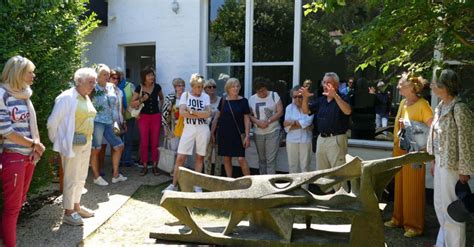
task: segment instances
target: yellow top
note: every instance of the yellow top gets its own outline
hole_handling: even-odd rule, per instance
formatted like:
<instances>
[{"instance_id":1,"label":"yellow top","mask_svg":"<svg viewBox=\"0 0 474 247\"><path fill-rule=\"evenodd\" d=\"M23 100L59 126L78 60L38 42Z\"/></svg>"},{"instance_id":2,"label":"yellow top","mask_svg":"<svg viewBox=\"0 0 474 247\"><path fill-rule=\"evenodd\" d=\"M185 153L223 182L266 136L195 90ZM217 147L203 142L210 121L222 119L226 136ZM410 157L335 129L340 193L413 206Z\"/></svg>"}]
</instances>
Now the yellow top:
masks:
<instances>
[{"instance_id":1,"label":"yellow top","mask_svg":"<svg viewBox=\"0 0 474 247\"><path fill-rule=\"evenodd\" d=\"M433 119L433 112L428 101L423 98L421 98L416 102L408 107L405 103L407 99L403 99L400 103L396 118L395 117L394 136L394 156L398 156L402 154L407 153L405 151L400 149L398 143L399 145L399 139L397 134L400 128L399 123L399 119L401 118L405 120L415 121L422 122L427 124L432 117Z\"/></svg>"},{"instance_id":2,"label":"yellow top","mask_svg":"<svg viewBox=\"0 0 474 247\"><path fill-rule=\"evenodd\" d=\"M77 101L78 99L75 115L75 133L82 134L86 135L88 141L92 140L92 135L94 127L94 119L97 113L89 97L88 96L84 97L78 94Z\"/></svg>"}]
</instances>

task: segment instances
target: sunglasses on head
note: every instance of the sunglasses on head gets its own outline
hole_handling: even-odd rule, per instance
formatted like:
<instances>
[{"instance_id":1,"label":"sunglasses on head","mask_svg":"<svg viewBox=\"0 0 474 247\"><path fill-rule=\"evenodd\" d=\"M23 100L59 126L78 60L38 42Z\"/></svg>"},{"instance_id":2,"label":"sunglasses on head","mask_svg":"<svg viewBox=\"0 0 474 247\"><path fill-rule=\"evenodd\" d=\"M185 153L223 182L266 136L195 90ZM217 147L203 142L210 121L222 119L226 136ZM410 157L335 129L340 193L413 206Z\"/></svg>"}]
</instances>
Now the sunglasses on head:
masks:
<instances>
[{"instance_id":1,"label":"sunglasses on head","mask_svg":"<svg viewBox=\"0 0 474 247\"><path fill-rule=\"evenodd\" d=\"M208 89L212 89L210 88L216 89L216 86L214 85L210 86L205 87Z\"/></svg>"}]
</instances>

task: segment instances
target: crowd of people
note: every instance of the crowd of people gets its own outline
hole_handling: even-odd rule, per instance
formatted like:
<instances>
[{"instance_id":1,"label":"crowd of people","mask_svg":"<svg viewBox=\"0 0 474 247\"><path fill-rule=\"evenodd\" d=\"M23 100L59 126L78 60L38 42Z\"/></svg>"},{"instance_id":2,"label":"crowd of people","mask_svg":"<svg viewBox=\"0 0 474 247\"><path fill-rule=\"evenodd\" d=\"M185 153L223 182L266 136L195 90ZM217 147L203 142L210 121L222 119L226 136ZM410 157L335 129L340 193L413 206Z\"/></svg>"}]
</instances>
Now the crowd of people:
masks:
<instances>
[{"instance_id":1,"label":"crowd of people","mask_svg":"<svg viewBox=\"0 0 474 247\"><path fill-rule=\"evenodd\" d=\"M132 155L134 137L131 130L137 127L140 134L139 157L142 168L140 175L146 176L150 162L153 175L159 175L159 141L162 126L165 139L177 154L172 175L174 180L164 191L178 190L179 167L183 166L188 156L194 155L194 171L220 176L223 162L225 176L233 177L232 158L236 158L243 175L250 175L250 168L245 153L251 142L252 126L260 174L275 174L277 157L282 131L286 132L286 149L288 156L288 169L290 173L309 172L312 158L312 147L314 145L317 171L344 165L348 147L347 131L351 128L350 121L353 110L349 94L339 91L340 77L334 72L325 73L322 82L322 95L318 97L310 91L311 81L307 80L300 86L293 87L289 93L293 101L285 108L278 93L270 90L270 81L264 78L256 78L253 83L255 92L248 100L240 95L241 85L237 78L228 78L224 86L225 95L217 96L215 80L207 80L199 74L193 74L189 81L191 91L185 91L185 81L179 77L172 81L174 92L164 96L153 69L148 66L141 71L141 81L137 86L126 80L123 71L100 64L95 68L81 68L74 73L74 86L58 95L47 123L48 135L54 150L60 154L64 173L63 202L64 212L63 223L76 226L84 225L83 218L93 217L95 213L81 205L81 196L90 165L94 184L105 187L109 184L104 177L104 156L107 145L111 146L112 183L126 182L128 178L119 171L119 163L130 167L134 162ZM467 183L474 171L474 144L473 113L459 97L460 83L455 72L445 69L431 85L433 92L442 100L433 112L429 103L419 95L427 80L409 73L401 76L397 88L403 97L395 121L395 132L408 132L413 126L422 125L427 129L424 139L428 142L418 147L401 145L407 137L395 135L393 155L398 156L410 151L426 150L436 157L430 169L434 177L435 210L441 226L436 246L465 246L465 224L453 221L447 213L447 206L456 199L455 182ZM36 162L40 159L45 149L40 140L35 111L31 99L35 66L29 59L15 55L5 64L0 85L0 132L3 142L1 177L3 206L0 222L0 235L5 246L16 246L16 222L30 184ZM416 237L424 232L425 164L405 165L395 178L395 199L392 219L384 224L388 227L404 227L406 237ZM377 112L377 126L387 125L386 108ZM346 182L322 193L333 193L339 190L351 191ZM376 88L368 88L371 94L379 94L384 83L379 83ZM195 192L202 192L202 188L195 186ZM381 102L387 100L382 96L378 97Z\"/></svg>"}]
</instances>

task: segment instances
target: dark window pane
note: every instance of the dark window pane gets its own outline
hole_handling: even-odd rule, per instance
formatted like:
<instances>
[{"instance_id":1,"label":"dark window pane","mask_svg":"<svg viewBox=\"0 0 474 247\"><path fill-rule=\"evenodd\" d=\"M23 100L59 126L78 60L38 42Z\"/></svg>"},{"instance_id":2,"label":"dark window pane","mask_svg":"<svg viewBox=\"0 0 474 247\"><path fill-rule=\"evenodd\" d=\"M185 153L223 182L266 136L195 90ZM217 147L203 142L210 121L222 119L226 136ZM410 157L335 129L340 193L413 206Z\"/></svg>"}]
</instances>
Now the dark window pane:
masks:
<instances>
[{"instance_id":1,"label":"dark window pane","mask_svg":"<svg viewBox=\"0 0 474 247\"><path fill-rule=\"evenodd\" d=\"M228 79L232 77L237 78L240 82L241 86L240 95L243 95L244 89L244 67L242 66L209 66L207 76L208 74L208 79L214 79L216 83L217 87L217 93L219 96L223 95L224 91L224 87L227 80Z\"/></svg>"},{"instance_id":2,"label":"dark window pane","mask_svg":"<svg viewBox=\"0 0 474 247\"><path fill-rule=\"evenodd\" d=\"M292 82L293 68L290 66L253 66L253 78L263 77L270 80L270 84L268 90L277 92L281 98L283 106L286 107L291 101L289 96L289 92L292 87ZM252 92L254 95L255 91L253 88Z\"/></svg>"},{"instance_id":3,"label":"dark window pane","mask_svg":"<svg viewBox=\"0 0 474 247\"><path fill-rule=\"evenodd\" d=\"M245 0L210 0L209 9L209 22L208 45L208 62L211 63L236 62L243 62L245 58Z\"/></svg>"},{"instance_id":4,"label":"dark window pane","mask_svg":"<svg viewBox=\"0 0 474 247\"><path fill-rule=\"evenodd\" d=\"M293 61L294 18L294 0L282 0L278 1L270 0L255 0L253 29L253 61L257 62L280 61Z\"/></svg>"}]
</instances>

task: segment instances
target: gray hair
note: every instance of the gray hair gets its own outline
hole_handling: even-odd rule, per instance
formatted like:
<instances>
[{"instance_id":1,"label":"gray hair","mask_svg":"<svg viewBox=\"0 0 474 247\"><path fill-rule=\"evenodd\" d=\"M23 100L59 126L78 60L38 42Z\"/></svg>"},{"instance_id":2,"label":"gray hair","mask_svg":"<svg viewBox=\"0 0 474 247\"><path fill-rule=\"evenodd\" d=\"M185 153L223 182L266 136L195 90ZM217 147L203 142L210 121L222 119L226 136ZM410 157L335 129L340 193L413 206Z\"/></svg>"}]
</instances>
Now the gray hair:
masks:
<instances>
[{"instance_id":1,"label":"gray hair","mask_svg":"<svg viewBox=\"0 0 474 247\"><path fill-rule=\"evenodd\" d=\"M339 83L339 76L334 72L328 72L326 73L325 73L324 77L331 77L335 80L338 85Z\"/></svg>"},{"instance_id":2,"label":"gray hair","mask_svg":"<svg viewBox=\"0 0 474 247\"><path fill-rule=\"evenodd\" d=\"M172 80L172 84L175 89L179 84L181 84L185 85L185 82L182 78L178 77L179 78L175 78Z\"/></svg>"},{"instance_id":3,"label":"gray hair","mask_svg":"<svg viewBox=\"0 0 474 247\"><path fill-rule=\"evenodd\" d=\"M302 86L298 85L294 86L291 90L290 88L290 97L293 97L293 94L294 92L299 90Z\"/></svg>"},{"instance_id":4,"label":"gray hair","mask_svg":"<svg viewBox=\"0 0 474 247\"><path fill-rule=\"evenodd\" d=\"M204 85L204 87L212 86L216 86L216 83L214 79L209 79L209 81L208 79Z\"/></svg>"},{"instance_id":5,"label":"gray hair","mask_svg":"<svg viewBox=\"0 0 474 247\"><path fill-rule=\"evenodd\" d=\"M97 78L97 74L94 69L86 67L87 68L81 68L76 71L74 75L74 79L75 85L79 85L83 83L86 79L90 78L94 78L95 81Z\"/></svg>"},{"instance_id":6,"label":"gray hair","mask_svg":"<svg viewBox=\"0 0 474 247\"><path fill-rule=\"evenodd\" d=\"M120 67L115 67L113 70L119 74L121 79L124 79L125 75L123 69Z\"/></svg>"},{"instance_id":7,"label":"gray hair","mask_svg":"<svg viewBox=\"0 0 474 247\"><path fill-rule=\"evenodd\" d=\"M449 69L445 69L443 70L442 70L438 80L436 80L436 86L440 88L446 88L449 94L453 96L457 96L460 92L462 88L460 83L459 82L457 74L453 70Z\"/></svg>"}]
</instances>

